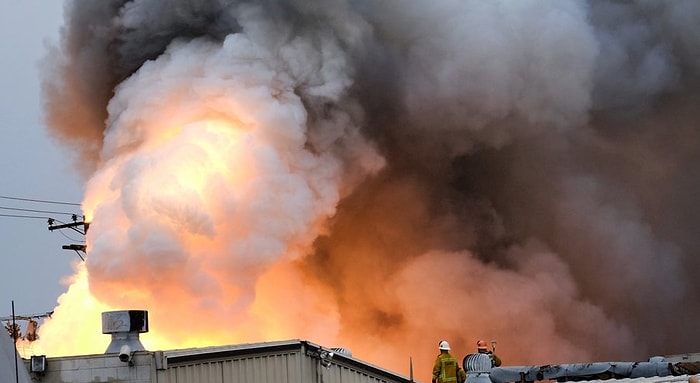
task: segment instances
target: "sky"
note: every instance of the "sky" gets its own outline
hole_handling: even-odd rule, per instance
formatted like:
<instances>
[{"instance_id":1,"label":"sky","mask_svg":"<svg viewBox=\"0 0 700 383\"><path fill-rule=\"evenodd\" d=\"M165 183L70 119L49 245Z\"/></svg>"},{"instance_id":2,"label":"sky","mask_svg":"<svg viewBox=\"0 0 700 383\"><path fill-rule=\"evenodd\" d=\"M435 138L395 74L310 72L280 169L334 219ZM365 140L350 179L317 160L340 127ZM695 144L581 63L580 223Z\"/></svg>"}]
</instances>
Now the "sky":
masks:
<instances>
[{"instance_id":1,"label":"sky","mask_svg":"<svg viewBox=\"0 0 700 383\"><path fill-rule=\"evenodd\" d=\"M32 0L20 2L3 2L0 6L0 44L3 54L0 76L0 128L2 140L0 171L3 180L0 184L0 195L7 197L77 203L81 202L83 185L67 156L67 150L51 138L44 122L40 86L39 62L47 53L45 42L58 40L59 30L63 20L62 2L58 1L46 2ZM2 258L6 267L0 282L0 316L10 315L13 299L17 314L43 313L54 309L58 297L65 289L60 280L72 274L72 263L79 259L73 251L62 250L61 246L82 238L76 232L49 232L47 222L42 219L0 217L0 235L2 246ZM0 199L0 207L64 212L81 214L80 207ZM43 213L2 210L0 214L35 215L47 215ZM70 216L53 214L56 219L69 220Z\"/></svg>"},{"instance_id":2,"label":"sky","mask_svg":"<svg viewBox=\"0 0 700 383\"><path fill-rule=\"evenodd\" d=\"M103 351L99 312L111 309L148 309L151 331L142 337L147 349L170 348L298 338L351 349L356 357L402 372L411 356L422 372L430 368L439 340L448 339L457 354L468 352L478 339L495 340L505 364L563 363L617 359L642 361L652 355L696 352L700 341L694 320L700 313L699 252L700 136L696 105L700 88L700 34L696 27L700 6L696 1L655 2L557 1L386 0L316 1L171 0L107 1L73 0L64 15L37 4L5 23L5 51L28 54L26 60L9 63L2 82L24 78L2 105L13 119L2 123L10 142L2 165L9 193L40 199L81 200L90 225L86 263L59 248L68 239L48 232L42 222L28 222L29 235L4 229L8 242L25 242L11 254L30 251L39 259L18 261L3 292L32 302L20 310L37 311L59 299L54 316L41 326L37 346L49 356ZM54 41L40 77L34 64L44 51L45 36ZM193 318L228 324L223 332L193 324ZM38 238L47 239L47 249L38 249ZM70 274L70 286L58 283Z\"/></svg>"}]
</instances>

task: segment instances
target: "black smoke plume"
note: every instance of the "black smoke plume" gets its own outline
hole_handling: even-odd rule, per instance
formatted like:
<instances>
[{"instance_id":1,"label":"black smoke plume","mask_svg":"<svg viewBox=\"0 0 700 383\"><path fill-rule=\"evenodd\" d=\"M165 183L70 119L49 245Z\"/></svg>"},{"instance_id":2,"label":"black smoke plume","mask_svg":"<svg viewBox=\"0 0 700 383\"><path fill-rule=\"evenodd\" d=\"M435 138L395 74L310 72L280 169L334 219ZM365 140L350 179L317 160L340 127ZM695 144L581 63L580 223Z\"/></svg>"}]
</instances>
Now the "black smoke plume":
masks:
<instances>
[{"instance_id":1,"label":"black smoke plume","mask_svg":"<svg viewBox=\"0 0 700 383\"><path fill-rule=\"evenodd\" d=\"M162 97L160 83L180 77L213 75L212 87L221 67L222 88L233 78L241 88L251 84L244 80L260 62L272 75L262 88L278 100L297 99L302 108L303 151L337 160L337 204L319 214L322 224L290 266L320 289L331 291L328 304L337 308L338 326L334 340L352 348L355 355L403 371L411 354L429 368L439 340L449 339L457 354L471 352L477 338L498 339L498 352L507 364L647 359L651 355L696 352L700 339L695 323L700 314L700 240L695 230L700 226L700 132L698 125L700 54L700 3L693 1L431 1L190 0L96 1L67 1L62 41L49 55L44 86L49 130L65 144L80 150L75 162L90 181L104 165L142 145L143 136L112 141L135 104ZM93 294L109 303L104 288L130 276L109 268L97 246L87 263ZM215 55L211 51L228 51L245 39L245 53ZM143 254L130 262L149 257L168 256L167 251ZM196 68L201 61L202 72L194 75L177 67ZM198 92L200 88L184 85L178 92ZM198 296L185 286L180 294Z\"/></svg>"}]
</instances>

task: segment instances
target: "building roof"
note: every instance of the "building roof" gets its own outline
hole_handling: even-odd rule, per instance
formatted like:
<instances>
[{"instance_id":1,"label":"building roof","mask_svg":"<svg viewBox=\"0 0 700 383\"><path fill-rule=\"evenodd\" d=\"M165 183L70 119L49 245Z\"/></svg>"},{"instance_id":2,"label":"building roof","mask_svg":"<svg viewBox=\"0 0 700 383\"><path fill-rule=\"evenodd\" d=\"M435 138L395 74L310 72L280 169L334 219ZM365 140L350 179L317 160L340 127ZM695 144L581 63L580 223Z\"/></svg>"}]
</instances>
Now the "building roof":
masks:
<instances>
[{"instance_id":1,"label":"building roof","mask_svg":"<svg viewBox=\"0 0 700 383\"><path fill-rule=\"evenodd\" d=\"M122 358L123 351L102 354L51 358L46 362L46 370L40 374L42 381L53 383L68 381L83 383L98 381L119 381L132 383L173 382L181 383L236 382L240 381L260 383L306 383L313 382L338 383L351 381L361 383L411 383L410 379L382 368L352 357L350 351L340 348L327 348L308 341L295 339L291 340L160 351L136 351Z\"/></svg>"},{"instance_id":2,"label":"building roof","mask_svg":"<svg viewBox=\"0 0 700 383\"><path fill-rule=\"evenodd\" d=\"M677 376L651 377L628 378L609 380L594 380L588 381L591 383L657 383L685 383L689 381L691 377L695 376L700 379L700 375L681 375Z\"/></svg>"},{"instance_id":3,"label":"building roof","mask_svg":"<svg viewBox=\"0 0 700 383\"><path fill-rule=\"evenodd\" d=\"M565 382L569 381L582 382L597 382L602 381L619 383L624 382L644 383L688 381L692 377L700 374L700 361L695 361L690 354L685 357L677 358L653 357L647 362L606 362L529 366L512 366L490 367L488 358L484 358L487 365L477 363L475 357L484 356L477 354L469 354L464 359L464 368L468 375L481 375L488 374L490 381L494 383L523 382L552 381Z\"/></svg>"},{"instance_id":4,"label":"building roof","mask_svg":"<svg viewBox=\"0 0 700 383\"><path fill-rule=\"evenodd\" d=\"M319 357L323 352L330 353L334 363L338 363L372 373L377 376L382 376L392 380L409 380L395 373L370 363L353 358L348 350L340 348L327 348L306 340L295 339L290 340L240 344L162 351L169 365L184 363L195 363L208 360L230 358L238 356L246 356L257 353L265 354L270 352L303 350L308 356Z\"/></svg>"}]
</instances>

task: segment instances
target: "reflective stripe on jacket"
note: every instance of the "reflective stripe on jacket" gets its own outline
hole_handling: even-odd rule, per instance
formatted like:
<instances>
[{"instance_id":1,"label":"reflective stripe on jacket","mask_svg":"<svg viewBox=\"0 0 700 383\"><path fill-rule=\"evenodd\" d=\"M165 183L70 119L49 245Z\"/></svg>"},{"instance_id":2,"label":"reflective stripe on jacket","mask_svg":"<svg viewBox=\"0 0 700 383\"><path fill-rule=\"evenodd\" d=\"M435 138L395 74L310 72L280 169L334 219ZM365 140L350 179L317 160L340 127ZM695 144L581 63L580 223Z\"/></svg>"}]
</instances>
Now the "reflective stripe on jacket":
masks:
<instances>
[{"instance_id":1,"label":"reflective stripe on jacket","mask_svg":"<svg viewBox=\"0 0 700 383\"><path fill-rule=\"evenodd\" d=\"M448 353L441 353L436 359L433 370L433 379L437 379L438 383L457 383L457 375L458 367L457 360L453 356Z\"/></svg>"}]
</instances>

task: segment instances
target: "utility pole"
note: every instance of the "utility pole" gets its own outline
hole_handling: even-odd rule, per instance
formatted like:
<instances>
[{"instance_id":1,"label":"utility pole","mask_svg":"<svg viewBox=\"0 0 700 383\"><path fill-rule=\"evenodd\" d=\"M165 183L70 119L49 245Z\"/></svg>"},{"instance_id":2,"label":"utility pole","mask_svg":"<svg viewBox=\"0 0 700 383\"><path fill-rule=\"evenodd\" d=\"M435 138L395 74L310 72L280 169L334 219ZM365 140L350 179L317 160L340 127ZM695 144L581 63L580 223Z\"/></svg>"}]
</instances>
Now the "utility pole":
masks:
<instances>
[{"instance_id":1,"label":"utility pole","mask_svg":"<svg viewBox=\"0 0 700 383\"><path fill-rule=\"evenodd\" d=\"M14 333L13 332L14 353L13 357L15 362L15 372L16 382L19 382L18 358L17 345L17 339L14 335ZM14 300L12 300L12 323L13 331L14 331L16 327L15 316L15 309Z\"/></svg>"},{"instance_id":2,"label":"utility pole","mask_svg":"<svg viewBox=\"0 0 700 383\"><path fill-rule=\"evenodd\" d=\"M82 220L78 222L78 216L73 213L72 218L73 222L69 223L54 225L55 221L52 217L48 219L48 230L51 231L65 229L67 228L75 231L84 236L85 236L89 227L90 222L85 222L84 215ZM66 245L62 245L62 249L67 250L74 250L83 262L85 260L82 254L86 254L86 245L82 244L70 244Z\"/></svg>"}]
</instances>

